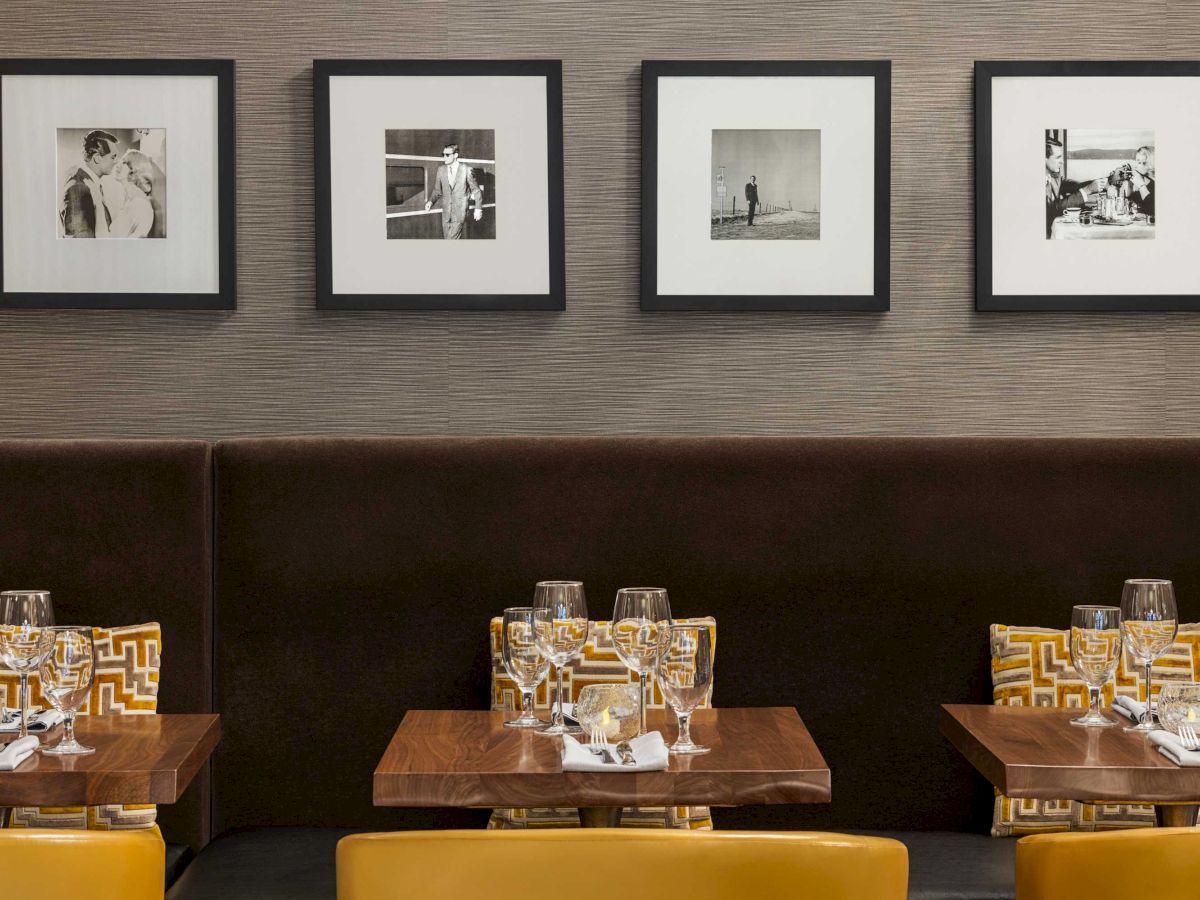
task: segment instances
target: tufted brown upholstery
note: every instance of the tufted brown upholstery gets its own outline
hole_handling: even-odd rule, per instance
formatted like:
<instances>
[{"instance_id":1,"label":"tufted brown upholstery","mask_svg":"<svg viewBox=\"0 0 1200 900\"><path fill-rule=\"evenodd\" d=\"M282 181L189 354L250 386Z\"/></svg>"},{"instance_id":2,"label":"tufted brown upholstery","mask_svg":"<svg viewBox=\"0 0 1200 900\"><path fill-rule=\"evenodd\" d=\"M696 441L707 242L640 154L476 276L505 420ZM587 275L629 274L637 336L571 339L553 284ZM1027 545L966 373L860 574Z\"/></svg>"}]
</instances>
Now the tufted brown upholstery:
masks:
<instances>
[{"instance_id":1,"label":"tufted brown upholstery","mask_svg":"<svg viewBox=\"0 0 1200 900\"><path fill-rule=\"evenodd\" d=\"M831 805L715 810L718 828L844 828L988 830L992 790L938 734L935 712L941 702L989 702L987 626L999 620L1063 626L1073 603L1115 601L1124 577L1150 575L1175 579L1184 614L1200 599L1200 479L1194 478L1200 441L1173 440L485 438L481 439L286 439L229 441L217 445L217 700L225 732L215 760L216 826L287 824L380 828L481 824L487 813L389 810L371 806L371 772L406 708L481 707L488 701L488 649L481 630L505 606L528 600L539 578L584 579L593 617L608 616L616 589L629 584L665 584L677 615L714 615L723 629L716 705L796 705L833 770ZM287 758L287 778L263 778Z\"/></svg>"},{"instance_id":2,"label":"tufted brown upholstery","mask_svg":"<svg viewBox=\"0 0 1200 900\"><path fill-rule=\"evenodd\" d=\"M211 445L198 441L20 441L0 441L0 580L5 588L42 588L50 590L59 624L124 625L158 620L162 627L162 676L159 689L160 712L210 712L212 675L211 621L212 591ZM208 839L209 776L202 770L178 804L160 808L158 820L167 841L199 847Z\"/></svg>"}]
</instances>

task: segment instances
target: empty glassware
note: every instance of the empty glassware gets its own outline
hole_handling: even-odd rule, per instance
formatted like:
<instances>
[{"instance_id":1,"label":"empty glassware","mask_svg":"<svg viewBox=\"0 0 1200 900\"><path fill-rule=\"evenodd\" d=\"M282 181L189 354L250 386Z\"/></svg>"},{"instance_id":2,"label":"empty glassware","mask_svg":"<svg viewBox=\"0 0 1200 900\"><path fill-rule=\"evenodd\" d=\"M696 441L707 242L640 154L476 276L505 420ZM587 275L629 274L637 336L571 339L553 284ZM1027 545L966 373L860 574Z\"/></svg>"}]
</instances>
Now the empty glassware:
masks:
<instances>
[{"instance_id":1,"label":"empty glassware","mask_svg":"<svg viewBox=\"0 0 1200 900\"><path fill-rule=\"evenodd\" d=\"M1149 732L1156 728L1153 706L1152 681L1152 666L1154 659L1167 650L1174 641L1178 628L1176 602L1171 581L1159 579L1130 579L1125 582L1121 605L1121 617L1124 642L1135 662L1145 667L1146 711L1136 725L1125 727L1127 731Z\"/></svg>"},{"instance_id":2,"label":"empty glassware","mask_svg":"<svg viewBox=\"0 0 1200 900\"><path fill-rule=\"evenodd\" d=\"M503 633L502 648L502 658L505 669L519 689L521 696L521 714L518 718L505 722L505 726L518 728L541 727L547 723L537 717L534 712L534 690L548 675L549 661L539 650L536 638L536 625L533 607L515 607L504 610L502 622Z\"/></svg>"},{"instance_id":3,"label":"empty glassware","mask_svg":"<svg viewBox=\"0 0 1200 900\"><path fill-rule=\"evenodd\" d=\"M1121 629L1121 610L1115 606L1074 606L1072 613L1070 645L1071 660L1076 671L1090 690L1090 711L1082 717L1071 720L1071 724L1086 727L1108 727L1118 724L1101 713L1101 691L1118 665L1122 648Z\"/></svg>"},{"instance_id":4,"label":"empty glassware","mask_svg":"<svg viewBox=\"0 0 1200 900\"><path fill-rule=\"evenodd\" d=\"M94 748L81 745L75 738L74 724L77 711L89 695L94 680L95 656L93 633L90 627L61 626L47 629L53 639L52 648L39 667L42 693L56 709L63 713L65 718L63 739L55 746L42 748L42 753L64 755L82 755L94 752Z\"/></svg>"},{"instance_id":5,"label":"empty glassware","mask_svg":"<svg viewBox=\"0 0 1200 900\"><path fill-rule=\"evenodd\" d=\"M666 589L657 588L622 588L617 593L611 625L613 643L618 656L627 667L638 675L640 688L639 699L639 734L646 731L646 695L649 673L655 670L670 641L671 613Z\"/></svg>"},{"instance_id":6,"label":"empty glassware","mask_svg":"<svg viewBox=\"0 0 1200 900\"><path fill-rule=\"evenodd\" d=\"M37 670L53 646L53 635L47 630L54 621L49 591L33 590L11 590L0 592L0 661L19 676L20 737L28 736L29 674Z\"/></svg>"},{"instance_id":7,"label":"empty glassware","mask_svg":"<svg viewBox=\"0 0 1200 900\"><path fill-rule=\"evenodd\" d=\"M693 711L710 696L713 677L713 659L710 630L705 626L675 624L670 627L668 646L658 665L659 686L664 697L677 714L678 724L678 738L668 749L675 754L697 754L709 752L709 748L696 745L690 737L690 719Z\"/></svg>"},{"instance_id":8,"label":"empty glassware","mask_svg":"<svg viewBox=\"0 0 1200 900\"><path fill-rule=\"evenodd\" d=\"M589 634L589 622L583 584L577 581L547 581L536 584L533 606L538 647L543 656L555 666L557 678L557 705L552 723L536 732L545 735L580 734L583 730L577 725L566 725L564 719L565 703L562 670L583 648Z\"/></svg>"}]
</instances>

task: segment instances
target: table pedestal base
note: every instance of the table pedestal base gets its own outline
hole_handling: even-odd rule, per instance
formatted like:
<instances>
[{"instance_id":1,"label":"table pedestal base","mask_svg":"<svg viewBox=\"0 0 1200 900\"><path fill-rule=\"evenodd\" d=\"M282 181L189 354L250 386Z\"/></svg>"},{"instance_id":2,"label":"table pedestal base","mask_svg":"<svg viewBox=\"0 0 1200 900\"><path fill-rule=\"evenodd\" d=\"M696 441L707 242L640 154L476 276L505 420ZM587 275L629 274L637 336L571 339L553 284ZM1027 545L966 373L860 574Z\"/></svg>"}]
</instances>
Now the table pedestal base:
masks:
<instances>
[{"instance_id":1,"label":"table pedestal base","mask_svg":"<svg viewBox=\"0 0 1200 900\"><path fill-rule=\"evenodd\" d=\"M1200 810L1200 804L1157 804L1155 808L1156 822L1159 827L1194 827L1197 823L1197 815Z\"/></svg>"},{"instance_id":2,"label":"table pedestal base","mask_svg":"<svg viewBox=\"0 0 1200 900\"><path fill-rule=\"evenodd\" d=\"M11 810L6 807L0 807L0 830L8 827Z\"/></svg>"},{"instance_id":3,"label":"table pedestal base","mask_svg":"<svg viewBox=\"0 0 1200 900\"><path fill-rule=\"evenodd\" d=\"M620 826L623 807L615 806L609 807L579 807L578 812L581 826L585 828L615 828Z\"/></svg>"}]
</instances>

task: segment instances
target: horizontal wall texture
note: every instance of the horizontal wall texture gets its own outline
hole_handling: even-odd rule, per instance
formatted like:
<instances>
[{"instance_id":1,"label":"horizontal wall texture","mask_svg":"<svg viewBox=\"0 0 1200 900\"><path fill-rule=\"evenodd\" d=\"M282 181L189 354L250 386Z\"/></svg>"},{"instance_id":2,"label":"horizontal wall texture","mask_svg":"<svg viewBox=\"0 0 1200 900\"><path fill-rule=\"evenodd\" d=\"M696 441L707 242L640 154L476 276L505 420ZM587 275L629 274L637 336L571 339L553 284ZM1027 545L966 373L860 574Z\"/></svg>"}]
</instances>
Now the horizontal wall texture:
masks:
<instances>
[{"instance_id":1,"label":"horizontal wall texture","mask_svg":"<svg viewBox=\"0 0 1200 900\"><path fill-rule=\"evenodd\" d=\"M1186 435L1200 433L1200 314L977 314L974 310L972 62L976 59L1193 58L1200 56L1200 4L1163 3L899 0L892 2L613 0L414 2L410 0L210 0L180 5L162 1L7 0L0 8L0 56L227 57L237 59L239 294L236 312L0 311L0 432L8 437L185 436L207 438L268 434L737 433L807 434ZM883 314L641 313L638 306L640 175L640 61L651 58L778 59L889 58L893 60L892 306ZM312 59L335 58L562 58L564 71L567 309L552 313L317 312L314 291Z\"/></svg>"}]
</instances>

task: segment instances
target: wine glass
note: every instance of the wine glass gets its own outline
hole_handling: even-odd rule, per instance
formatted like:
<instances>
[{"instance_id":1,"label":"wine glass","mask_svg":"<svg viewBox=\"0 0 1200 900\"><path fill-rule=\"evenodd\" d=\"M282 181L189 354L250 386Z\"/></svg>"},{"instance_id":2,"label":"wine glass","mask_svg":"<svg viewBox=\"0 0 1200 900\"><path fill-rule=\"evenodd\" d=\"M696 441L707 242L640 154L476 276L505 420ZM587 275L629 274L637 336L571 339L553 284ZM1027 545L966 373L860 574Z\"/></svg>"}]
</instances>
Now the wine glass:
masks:
<instances>
[{"instance_id":1,"label":"wine glass","mask_svg":"<svg viewBox=\"0 0 1200 900\"><path fill-rule=\"evenodd\" d=\"M1137 725L1126 726L1126 731L1150 732L1156 728L1152 704L1152 662L1172 644L1178 630L1177 611L1172 582L1159 579L1130 579L1125 582L1121 604L1122 626L1124 641L1136 663L1145 666L1146 709Z\"/></svg>"},{"instance_id":2,"label":"wine glass","mask_svg":"<svg viewBox=\"0 0 1200 900\"><path fill-rule=\"evenodd\" d=\"M622 588L617 592L612 621L612 637L618 656L625 665L639 676L639 734L646 732L646 695L648 674L655 669L670 640L671 613L666 589L657 588Z\"/></svg>"},{"instance_id":3,"label":"wine glass","mask_svg":"<svg viewBox=\"0 0 1200 900\"><path fill-rule=\"evenodd\" d=\"M565 699L563 691L562 669L581 651L588 637L589 623L583 584L578 581L547 581L536 584L533 608L538 649L548 662L555 665L557 677L557 705L551 724L540 729L537 733L547 735L582 734L582 728L577 725L566 725L564 721Z\"/></svg>"},{"instance_id":4,"label":"wine glass","mask_svg":"<svg viewBox=\"0 0 1200 900\"><path fill-rule=\"evenodd\" d=\"M65 715L64 737L55 746L42 748L43 754L82 755L94 752L94 748L81 745L75 738L74 723L77 710L87 698L93 683L95 650L92 629L88 627L62 626L45 629L52 637L52 648L39 667L42 692L54 707Z\"/></svg>"},{"instance_id":5,"label":"wine glass","mask_svg":"<svg viewBox=\"0 0 1200 900\"><path fill-rule=\"evenodd\" d=\"M19 676L20 738L28 735L27 721L29 702L29 673L36 671L53 646L53 636L45 630L54 622L50 595L49 591L11 590L0 592L0 661Z\"/></svg>"},{"instance_id":6,"label":"wine glass","mask_svg":"<svg viewBox=\"0 0 1200 900\"><path fill-rule=\"evenodd\" d=\"M533 607L512 607L504 610L502 622L503 633L502 648L502 658L505 669L520 691L521 695L521 714L518 718L505 722L505 726L518 728L539 727L547 724L535 715L533 709L535 688L548 676L549 662L538 650Z\"/></svg>"},{"instance_id":7,"label":"wine glass","mask_svg":"<svg viewBox=\"0 0 1200 900\"><path fill-rule=\"evenodd\" d=\"M696 745L690 738L690 718L693 711L709 695L713 679L711 633L706 626L675 624L670 627L667 650L662 657L657 670L659 685L664 697L678 715L678 736L676 742L669 746L669 752L680 754L697 754L709 752L709 748Z\"/></svg>"},{"instance_id":8,"label":"wine glass","mask_svg":"<svg viewBox=\"0 0 1200 900\"><path fill-rule=\"evenodd\" d=\"M1108 727L1118 724L1101 713L1101 692L1104 685L1113 674L1119 662L1122 644L1120 625L1122 612L1118 607L1081 605L1072 608L1070 648L1072 664L1080 677L1089 688L1090 698L1089 712L1082 717L1071 720L1071 724L1086 727Z\"/></svg>"}]
</instances>

